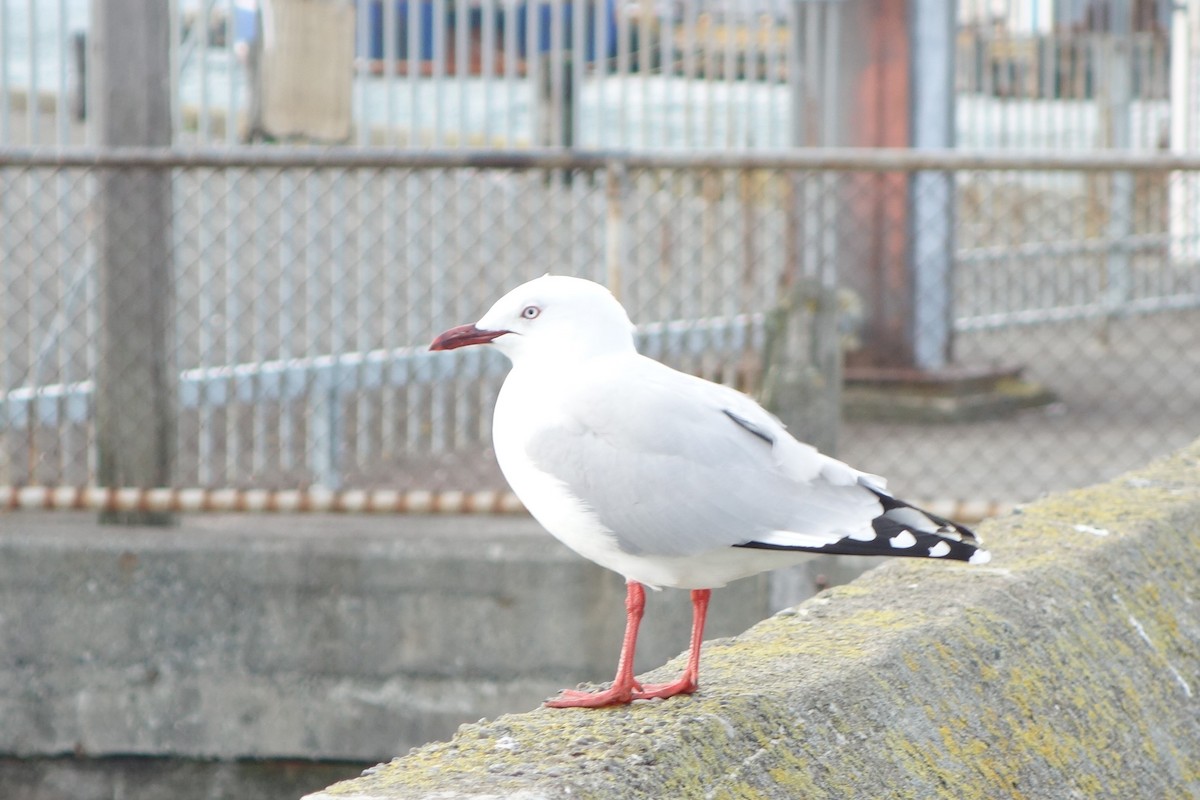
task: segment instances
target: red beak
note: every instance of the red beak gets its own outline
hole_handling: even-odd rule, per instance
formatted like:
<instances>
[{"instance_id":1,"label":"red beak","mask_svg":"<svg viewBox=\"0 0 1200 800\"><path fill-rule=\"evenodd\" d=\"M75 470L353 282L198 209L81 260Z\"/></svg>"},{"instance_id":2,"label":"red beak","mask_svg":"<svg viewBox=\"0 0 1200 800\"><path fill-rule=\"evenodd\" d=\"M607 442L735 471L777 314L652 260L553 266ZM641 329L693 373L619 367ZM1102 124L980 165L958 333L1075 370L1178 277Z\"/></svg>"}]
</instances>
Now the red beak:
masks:
<instances>
[{"instance_id":1,"label":"red beak","mask_svg":"<svg viewBox=\"0 0 1200 800\"><path fill-rule=\"evenodd\" d=\"M430 351L439 351L450 350L466 346L487 343L509 332L504 330L493 331L481 330L471 323L450 329L437 336L430 346Z\"/></svg>"}]
</instances>

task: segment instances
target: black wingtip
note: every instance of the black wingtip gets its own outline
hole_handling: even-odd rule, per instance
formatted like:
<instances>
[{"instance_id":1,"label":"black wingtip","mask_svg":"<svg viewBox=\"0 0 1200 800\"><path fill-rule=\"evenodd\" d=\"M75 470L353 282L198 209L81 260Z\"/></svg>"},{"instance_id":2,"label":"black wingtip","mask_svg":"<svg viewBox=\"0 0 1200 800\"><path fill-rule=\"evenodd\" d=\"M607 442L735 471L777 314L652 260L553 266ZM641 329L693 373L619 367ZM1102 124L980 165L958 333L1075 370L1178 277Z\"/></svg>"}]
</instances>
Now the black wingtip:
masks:
<instances>
[{"instance_id":1,"label":"black wingtip","mask_svg":"<svg viewBox=\"0 0 1200 800\"><path fill-rule=\"evenodd\" d=\"M872 521L873 538L867 539L844 538L822 547L793 547L757 542L750 542L738 546L759 549L782 550L795 550L842 555L910 557L955 560L978 564L988 562L990 556L974 532L966 527L893 497L866 483L860 482L862 486L873 492L881 503L882 513Z\"/></svg>"}]
</instances>

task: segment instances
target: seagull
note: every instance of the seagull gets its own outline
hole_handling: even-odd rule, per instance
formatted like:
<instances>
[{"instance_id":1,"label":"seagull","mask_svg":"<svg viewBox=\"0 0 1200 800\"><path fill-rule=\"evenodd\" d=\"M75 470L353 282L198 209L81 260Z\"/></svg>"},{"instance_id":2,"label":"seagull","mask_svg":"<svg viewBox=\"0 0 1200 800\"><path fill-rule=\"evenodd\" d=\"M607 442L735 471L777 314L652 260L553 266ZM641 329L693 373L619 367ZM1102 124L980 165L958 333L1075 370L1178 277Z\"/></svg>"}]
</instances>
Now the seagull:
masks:
<instances>
[{"instance_id":1,"label":"seagull","mask_svg":"<svg viewBox=\"0 0 1200 800\"><path fill-rule=\"evenodd\" d=\"M636 352L633 323L619 301L602 285L575 277L547 275L518 286L498 300L477 322L453 327L436 337L429 349L439 351L484 344L502 352L513 363L496 400L493 430L495 453L506 480L534 518L554 536L582 556L626 578L626 626L616 677L609 688L597 692L567 690L545 704L551 707L600 707L693 693L698 689L701 645L711 590L734 580L800 562L814 554L891 555L985 563L991 558L971 530L891 496L882 477L857 470L795 439L778 419L740 391L674 369ZM648 587L690 589L693 613L688 662L681 677L670 684L642 684L633 674L634 655Z\"/></svg>"}]
</instances>

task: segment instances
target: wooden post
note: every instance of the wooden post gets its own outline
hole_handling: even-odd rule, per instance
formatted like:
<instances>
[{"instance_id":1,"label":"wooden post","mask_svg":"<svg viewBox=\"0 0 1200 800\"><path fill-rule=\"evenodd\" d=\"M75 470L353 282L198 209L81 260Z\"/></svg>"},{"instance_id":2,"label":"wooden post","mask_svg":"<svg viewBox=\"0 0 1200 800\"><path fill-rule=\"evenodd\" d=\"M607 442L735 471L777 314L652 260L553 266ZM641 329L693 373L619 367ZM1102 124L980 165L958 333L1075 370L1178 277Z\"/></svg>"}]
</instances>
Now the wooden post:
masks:
<instances>
[{"instance_id":1,"label":"wooden post","mask_svg":"<svg viewBox=\"0 0 1200 800\"><path fill-rule=\"evenodd\" d=\"M98 480L102 486L156 487L172 485L174 455L176 371L171 363L174 300L170 245L172 197L170 171L159 169L121 169L99 171L95 200L93 241L97 250L101 323L95 399L97 424ZM92 0L90 46L89 95L96 142L102 147L165 147L171 144L168 5L160 0ZM135 511L102 513L101 522L132 524L170 524L172 514Z\"/></svg>"}]
</instances>

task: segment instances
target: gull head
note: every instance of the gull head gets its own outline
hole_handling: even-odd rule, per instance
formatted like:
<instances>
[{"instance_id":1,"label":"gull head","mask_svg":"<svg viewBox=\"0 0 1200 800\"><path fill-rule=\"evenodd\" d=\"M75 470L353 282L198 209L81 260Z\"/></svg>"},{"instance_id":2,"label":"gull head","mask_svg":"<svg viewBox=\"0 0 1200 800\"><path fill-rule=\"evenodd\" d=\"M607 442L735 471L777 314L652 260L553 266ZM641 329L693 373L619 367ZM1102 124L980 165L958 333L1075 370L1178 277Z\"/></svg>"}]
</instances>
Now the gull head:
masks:
<instances>
[{"instance_id":1,"label":"gull head","mask_svg":"<svg viewBox=\"0 0 1200 800\"><path fill-rule=\"evenodd\" d=\"M476 323L455 327L439 335L430 346L430 350L450 350L469 345L490 344L511 359L514 365L530 362L549 364L574 362L596 356L635 351L633 337L634 327L623 307L605 287L591 281L573 277L546 275L516 287L497 301Z\"/></svg>"}]
</instances>

